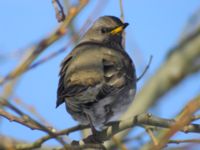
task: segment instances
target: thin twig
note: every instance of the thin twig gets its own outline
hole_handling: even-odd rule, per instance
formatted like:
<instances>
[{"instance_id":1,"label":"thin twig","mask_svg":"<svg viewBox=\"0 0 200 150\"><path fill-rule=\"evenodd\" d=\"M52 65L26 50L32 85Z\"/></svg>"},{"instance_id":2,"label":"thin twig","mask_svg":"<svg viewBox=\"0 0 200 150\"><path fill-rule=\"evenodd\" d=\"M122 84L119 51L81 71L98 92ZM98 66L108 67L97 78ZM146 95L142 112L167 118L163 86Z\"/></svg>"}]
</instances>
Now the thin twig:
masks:
<instances>
[{"instance_id":1,"label":"thin twig","mask_svg":"<svg viewBox=\"0 0 200 150\"><path fill-rule=\"evenodd\" d=\"M19 76L25 72L31 64L42 52L46 50L46 48L50 46L51 44L55 42L66 34L67 30L66 27L68 27L74 18L83 8L88 2L88 0L80 0L79 5L71 7L68 12L68 14L65 20L58 29L49 36L41 40L37 45L32 48L30 52L31 52L26 58L25 60L24 60L12 71L4 78L1 80L0 81L0 85L4 84L7 81L15 78Z\"/></svg>"},{"instance_id":2,"label":"thin twig","mask_svg":"<svg viewBox=\"0 0 200 150\"><path fill-rule=\"evenodd\" d=\"M120 17L123 22L124 20L124 15L123 4L122 0L119 0L120 6Z\"/></svg>"},{"instance_id":3,"label":"thin twig","mask_svg":"<svg viewBox=\"0 0 200 150\"><path fill-rule=\"evenodd\" d=\"M68 47L73 43L74 43L78 42L79 38L80 35L81 37L87 27L92 23L96 15L98 15L100 11L102 11L103 8L106 8L104 7L106 2L108 2L108 0L101 0L103 1L98 1L97 5L95 7L91 13L89 14L91 14L86 20L81 28L77 33L79 33L79 36L76 35L78 34L73 35L72 37L65 46L61 48L55 52L52 53L46 56L40 60L39 60L31 65L29 67L26 71L28 71L35 68L41 64L42 64L51 59L57 56L67 50Z\"/></svg>"},{"instance_id":4,"label":"thin twig","mask_svg":"<svg viewBox=\"0 0 200 150\"><path fill-rule=\"evenodd\" d=\"M20 143L18 146L17 145L18 149L30 149L37 148L41 147L43 143L52 138L52 137L51 135L47 135L43 137L42 137L34 142L30 144L25 144L24 143L23 148L19 148L20 146L19 147ZM53 133L57 136L66 135L68 135L73 132L82 130L90 127L85 125L78 125L73 127L60 131Z\"/></svg>"},{"instance_id":5,"label":"thin twig","mask_svg":"<svg viewBox=\"0 0 200 150\"><path fill-rule=\"evenodd\" d=\"M119 0L120 10L120 18L123 23L124 21L124 15L123 4L122 0ZM122 45L125 50L125 44L126 36L126 32L124 31L122 35L123 36L122 40L123 38L122 43Z\"/></svg>"},{"instance_id":6,"label":"thin twig","mask_svg":"<svg viewBox=\"0 0 200 150\"><path fill-rule=\"evenodd\" d=\"M61 48L55 52L52 53L48 55L40 60L39 60L31 65L30 64L29 68L26 68L28 69L24 71L26 72L35 68L41 64L42 64L47 61L57 56L65 51L73 41L71 40L74 38L70 38L72 39L62 48Z\"/></svg>"},{"instance_id":7,"label":"thin twig","mask_svg":"<svg viewBox=\"0 0 200 150\"><path fill-rule=\"evenodd\" d=\"M57 137L54 133L54 130L51 130L46 127L29 116L13 105L9 102L3 98L0 97L0 105L6 106L7 107L12 110L19 115L25 120L28 122L30 122L34 124L35 124L42 129L42 131L46 132L47 133L57 140L57 141L65 147L66 144L65 143L62 139Z\"/></svg>"},{"instance_id":8,"label":"thin twig","mask_svg":"<svg viewBox=\"0 0 200 150\"><path fill-rule=\"evenodd\" d=\"M22 125L27 127L33 130L42 130L38 125L33 123L34 122L29 122L26 120L22 118L20 118L10 114L10 113L7 112L2 109L0 109L0 116L1 116L8 119L10 122L14 122L13 121L21 124ZM49 129L51 129L50 127Z\"/></svg>"},{"instance_id":9,"label":"thin twig","mask_svg":"<svg viewBox=\"0 0 200 150\"><path fill-rule=\"evenodd\" d=\"M54 7L56 14L56 18L58 22L60 22L64 21L66 17L64 11L64 10L59 0L52 0L52 3Z\"/></svg>"},{"instance_id":10,"label":"thin twig","mask_svg":"<svg viewBox=\"0 0 200 150\"><path fill-rule=\"evenodd\" d=\"M145 126L143 127L147 130L146 131L150 137L155 146L158 145L158 142L155 136L154 135L154 134L151 128Z\"/></svg>"},{"instance_id":11,"label":"thin twig","mask_svg":"<svg viewBox=\"0 0 200 150\"><path fill-rule=\"evenodd\" d=\"M23 101L18 97L19 98L13 98L13 101L22 107L26 110L28 111L40 120L40 122L44 123L46 126L51 126L49 122L36 110L36 108L30 105L29 105Z\"/></svg>"},{"instance_id":12,"label":"thin twig","mask_svg":"<svg viewBox=\"0 0 200 150\"><path fill-rule=\"evenodd\" d=\"M170 140L169 139L168 144L174 144L187 143L196 143L200 144L200 140L198 139L187 139L183 140Z\"/></svg>"},{"instance_id":13,"label":"thin twig","mask_svg":"<svg viewBox=\"0 0 200 150\"><path fill-rule=\"evenodd\" d=\"M192 116L191 120L194 121L199 120L200 119L200 115L195 115L193 116Z\"/></svg>"},{"instance_id":14,"label":"thin twig","mask_svg":"<svg viewBox=\"0 0 200 150\"><path fill-rule=\"evenodd\" d=\"M149 59L149 61L146 67L145 68L145 69L142 74L138 77L137 78L137 82L141 79L142 79L144 75L145 75L149 68L151 64L153 58L152 54Z\"/></svg>"},{"instance_id":15,"label":"thin twig","mask_svg":"<svg viewBox=\"0 0 200 150\"><path fill-rule=\"evenodd\" d=\"M164 147L168 142L170 138L171 137L177 132L181 129L185 130L189 130L187 129L187 125L192 121L193 112L194 114L200 107L200 96L198 96L195 98L186 105L180 114L177 118L175 124L171 126L169 130L168 131L162 130L160 132L157 139L159 144L157 146L151 145L148 146L153 149L158 150Z\"/></svg>"}]
</instances>

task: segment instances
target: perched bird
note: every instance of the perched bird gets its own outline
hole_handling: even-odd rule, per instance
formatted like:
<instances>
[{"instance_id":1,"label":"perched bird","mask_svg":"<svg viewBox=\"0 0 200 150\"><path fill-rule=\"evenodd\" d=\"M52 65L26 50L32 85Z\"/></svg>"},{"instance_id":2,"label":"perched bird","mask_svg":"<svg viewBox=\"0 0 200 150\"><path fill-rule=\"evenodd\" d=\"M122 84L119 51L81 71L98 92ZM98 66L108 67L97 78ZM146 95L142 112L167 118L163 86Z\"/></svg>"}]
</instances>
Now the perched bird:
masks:
<instances>
[{"instance_id":1,"label":"perched bird","mask_svg":"<svg viewBox=\"0 0 200 150\"><path fill-rule=\"evenodd\" d=\"M112 16L104 16L99 18L85 34L78 44L64 60L61 65L60 76L57 94L57 107L61 104L65 102L67 111L71 114L73 118L81 124L89 124L96 129L103 126L110 121L114 121L118 119L121 114L126 110L134 98L136 90L136 81L135 68L133 62L124 49L122 45L123 35L123 30L127 27L128 23L123 23L119 18Z\"/></svg>"}]
</instances>

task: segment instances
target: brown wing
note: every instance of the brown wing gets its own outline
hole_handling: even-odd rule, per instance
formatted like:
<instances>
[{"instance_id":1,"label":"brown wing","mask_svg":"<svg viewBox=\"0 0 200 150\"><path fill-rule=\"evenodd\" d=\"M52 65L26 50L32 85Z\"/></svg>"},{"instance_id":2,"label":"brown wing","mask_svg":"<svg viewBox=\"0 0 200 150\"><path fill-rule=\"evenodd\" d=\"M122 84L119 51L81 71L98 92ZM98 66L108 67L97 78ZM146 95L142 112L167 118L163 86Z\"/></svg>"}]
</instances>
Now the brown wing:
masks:
<instances>
[{"instance_id":1,"label":"brown wing","mask_svg":"<svg viewBox=\"0 0 200 150\"><path fill-rule=\"evenodd\" d=\"M96 93L99 89L99 86L95 91L95 86L99 84L102 80L101 60L99 56L99 54L98 47L90 44L84 44L86 45L81 44L73 50L73 52L67 57L65 59L61 65L60 77L59 82L57 93L57 103L56 105L57 107L65 101L65 98L73 98L74 102L75 100L76 102L77 96L79 100L79 96L83 95L82 99L77 101L82 103L86 103L87 101L91 101L91 102L95 100ZM90 97L88 97L92 99L87 99L87 93L89 93L89 95L94 95ZM89 91L87 89L90 87Z\"/></svg>"},{"instance_id":2,"label":"brown wing","mask_svg":"<svg viewBox=\"0 0 200 150\"><path fill-rule=\"evenodd\" d=\"M57 94L57 98L56 107L57 107L63 103L64 101L63 95L65 94L64 79L65 73L69 65L70 61L71 60L73 55L71 55L69 54L63 61L61 64L61 69L59 75L60 76L58 85Z\"/></svg>"},{"instance_id":3,"label":"brown wing","mask_svg":"<svg viewBox=\"0 0 200 150\"><path fill-rule=\"evenodd\" d=\"M129 80L133 80L134 72L131 59L130 59L126 53L120 52L114 52L113 55L109 52L104 54L104 57L102 61L103 67L104 76L105 82L102 87L97 96L97 99L101 99L106 97L110 95L115 95L113 94L117 93L123 89L128 83L133 82Z\"/></svg>"},{"instance_id":4,"label":"brown wing","mask_svg":"<svg viewBox=\"0 0 200 150\"><path fill-rule=\"evenodd\" d=\"M123 89L130 80L133 79L133 68L132 63L126 52L124 56L123 52L116 52L115 50L109 51L104 48L104 52L100 54L99 51L102 51L96 46L92 47L90 44L90 47L87 47L87 52L84 52L89 54L84 54L83 50L81 54L84 62L88 59L89 60L83 68L83 66L77 69L79 72L73 75L74 79L72 80L69 79L70 77L65 78L66 71L69 66L72 59L72 55L70 55L64 60L62 64L62 68L60 72L60 76L59 85L57 93L57 106L63 103L65 97L73 97L82 93L87 92L89 87L94 87L100 84L102 86L96 89L93 96L90 97L93 99L88 99L87 101L83 101L83 103L88 102L90 103L94 101L99 100L108 96L116 93ZM97 55L101 55L99 61L95 59L90 60ZM87 79L88 80L83 80L84 73ZM89 67L91 72L86 71ZM81 59L76 63L80 63ZM88 50L91 47L91 51ZM101 68L101 70L98 69ZM66 82L63 81L66 80Z\"/></svg>"}]
</instances>

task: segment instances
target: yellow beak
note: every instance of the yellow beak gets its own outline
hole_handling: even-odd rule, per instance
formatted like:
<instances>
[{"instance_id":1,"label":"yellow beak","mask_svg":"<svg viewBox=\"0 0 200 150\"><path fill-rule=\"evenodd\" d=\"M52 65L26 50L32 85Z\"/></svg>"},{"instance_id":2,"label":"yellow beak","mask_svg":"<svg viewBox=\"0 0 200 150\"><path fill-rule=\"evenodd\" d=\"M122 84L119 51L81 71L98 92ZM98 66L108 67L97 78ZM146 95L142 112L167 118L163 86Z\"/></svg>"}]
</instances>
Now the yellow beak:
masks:
<instances>
[{"instance_id":1,"label":"yellow beak","mask_svg":"<svg viewBox=\"0 0 200 150\"><path fill-rule=\"evenodd\" d=\"M129 24L128 23L124 23L123 25L117 27L112 30L111 31L110 33L114 35L123 31Z\"/></svg>"}]
</instances>

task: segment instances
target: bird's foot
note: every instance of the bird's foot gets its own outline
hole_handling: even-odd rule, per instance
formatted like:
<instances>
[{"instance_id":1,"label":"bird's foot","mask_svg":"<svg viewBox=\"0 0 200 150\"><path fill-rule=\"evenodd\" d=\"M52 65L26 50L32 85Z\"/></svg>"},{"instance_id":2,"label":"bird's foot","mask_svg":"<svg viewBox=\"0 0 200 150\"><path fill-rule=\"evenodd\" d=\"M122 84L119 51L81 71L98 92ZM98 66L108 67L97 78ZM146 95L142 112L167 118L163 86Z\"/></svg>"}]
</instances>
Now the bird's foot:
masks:
<instances>
[{"instance_id":1,"label":"bird's foot","mask_svg":"<svg viewBox=\"0 0 200 150\"><path fill-rule=\"evenodd\" d=\"M90 135L82 141L84 141L84 143L89 143L92 144L90 143L95 144L102 144L103 143L102 139L101 141L97 134L95 135L91 134L93 135Z\"/></svg>"}]
</instances>

